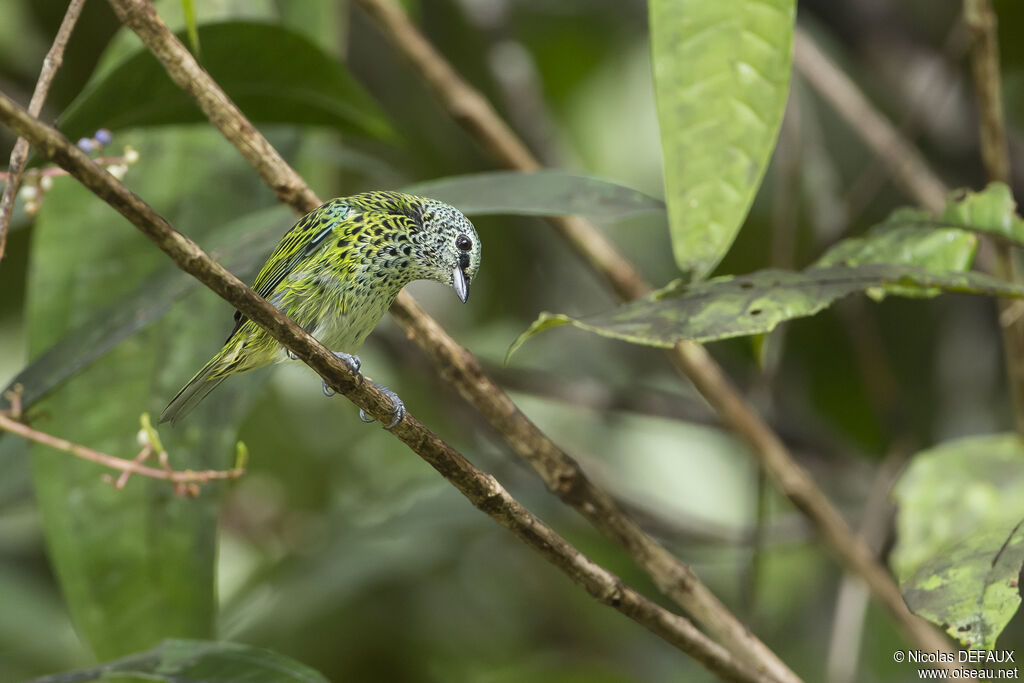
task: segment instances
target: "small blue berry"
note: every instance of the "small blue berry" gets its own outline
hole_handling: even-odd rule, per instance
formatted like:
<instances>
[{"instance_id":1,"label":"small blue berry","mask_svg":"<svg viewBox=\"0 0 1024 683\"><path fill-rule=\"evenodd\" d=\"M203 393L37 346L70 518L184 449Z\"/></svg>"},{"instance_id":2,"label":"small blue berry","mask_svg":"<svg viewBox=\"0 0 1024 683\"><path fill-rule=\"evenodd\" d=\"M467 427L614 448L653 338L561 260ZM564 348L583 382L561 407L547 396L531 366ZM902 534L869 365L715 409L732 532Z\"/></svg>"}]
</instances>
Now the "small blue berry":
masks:
<instances>
[{"instance_id":1,"label":"small blue berry","mask_svg":"<svg viewBox=\"0 0 1024 683\"><path fill-rule=\"evenodd\" d=\"M105 146L111 143L112 138L112 134L107 128L100 128L95 134L93 140L101 146Z\"/></svg>"},{"instance_id":2,"label":"small blue berry","mask_svg":"<svg viewBox=\"0 0 1024 683\"><path fill-rule=\"evenodd\" d=\"M82 151L88 154L92 152L95 148L95 143L93 139L87 138L81 138L77 143L77 147Z\"/></svg>"}]
</instances>

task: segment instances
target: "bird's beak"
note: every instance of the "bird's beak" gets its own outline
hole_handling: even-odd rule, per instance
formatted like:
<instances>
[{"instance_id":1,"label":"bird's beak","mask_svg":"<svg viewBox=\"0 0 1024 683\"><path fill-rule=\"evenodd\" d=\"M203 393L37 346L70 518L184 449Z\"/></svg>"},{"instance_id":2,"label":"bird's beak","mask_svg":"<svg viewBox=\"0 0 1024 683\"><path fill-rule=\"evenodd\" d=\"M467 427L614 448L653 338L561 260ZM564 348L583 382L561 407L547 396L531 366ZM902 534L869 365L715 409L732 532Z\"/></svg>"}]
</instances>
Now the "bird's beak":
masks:
<instances>
[{"instance_id":1,"label":"bird's beak","mask_svg":"<svg viewBox=\"0 0 1024 683\"><path fill-rule=\"evenodd\" d=\"M468 283L461 265L456 265L453 270L452 277L452 285L458 298L464 303L466 303L468 296Z\"/></svg>"}]
</instances>

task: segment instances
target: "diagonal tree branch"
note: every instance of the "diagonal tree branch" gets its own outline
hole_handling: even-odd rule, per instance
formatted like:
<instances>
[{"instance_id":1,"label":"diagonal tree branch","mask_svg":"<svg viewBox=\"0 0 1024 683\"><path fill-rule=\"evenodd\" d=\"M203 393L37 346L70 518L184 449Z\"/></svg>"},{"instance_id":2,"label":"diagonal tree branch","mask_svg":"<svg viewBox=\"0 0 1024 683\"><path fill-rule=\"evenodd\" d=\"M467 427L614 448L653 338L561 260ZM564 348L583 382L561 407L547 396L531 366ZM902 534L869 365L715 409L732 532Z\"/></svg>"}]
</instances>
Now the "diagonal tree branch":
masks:
<instances>
[{"instance_id":1,"label":"diagonal tree branch","mask_svg":"<svg viewBox=\"0 0 1024 683\"><path fill-rule=\"evenodd\" d=\"M62 62L65 49L74 27L81 13L85 0L71 0L53 43L44 59L40 74L28 107L28 112L33 116L38 116L41 111L54 77ZM18 138L11 153L6 184L0 199L0 262L5 253L7 233L13 214L15 200L20 186L23 170L28 158L29 144L24 138Z\"/></svg>"},{"instance_id":2,"label":"diagonal tree branch","mask_svg":"<svg viewBox=\"0 0 1024 683\"><path fill-rule=\"evenodd\" d=\"M896 585L887 571L874 557L861 537L856 535L803 467L796 462L784 444L729 381L721 369L702 345L683 341L669 356L690 379L723 421L743 439L776 485L798 509L810 518L828 547L846 568L864 578L873 593L917 646L928 651L952 652L947 639L928 623L912 614L906 606ZM373 18L388 39L407 59L457 121L463 125L479 146L512 168L529 171L539 167L539 162L530 154L520 159L505 155L502 150L513 148L507 139L516 137L490 106L466 106L476 91L464 81L409 20L393 0L355 0ZM647 293L650 289L638 272L599 231L582 218L551 220L553 225L623 299L632 299Z\"/></svg>"},{"instance_id":3,"label":"diagonal tree branch","mask_svg":"<svg viewBox=\"0 0 1024 683\"><path fill-rule=\"evenodd\" d=\"M185 271L191 274L267 331L315 371L333 388L380 421L390 415L390 400L370 383L363 382L326 348L205 253L199 246L177 231L151 207L65 139L59 132L37 120L0 92L0 121L25 138L45 157L58 164L124 216ZM431 465L478 508L500 523L584 588L601 603L612 607L694 658L725 681L773 681L778 680L754 670L698 630L692 623L652 602L600 566L596 565L516 501L493 477L477 469L458 452L409 413L391 432Z\"/></svg>"},{"instance_id":4,"label":"diagonal tree branch","mask_svg":"<svg viewBox=\"0 0 1024 683\"><path fill-rule=\"evenodd\" d=\"M537 427L515 405L494 380L485 373L475 356L456 342L403 291L391 311L413 339L437 364L440 374L453 383L465 399L477 408L544 480L548 488L586 517L595 527L625 547L636 563L652 577L660 589L682 606L733 653L780 681L800 680L702 584L691 569L640 528L608 494L593 484L574 460ZM149 3L138 0L109 0L116 13L164 65L172 79L195 99L214 125L232 142L272 188L277 182L291 189L280 197L302 213L320 204L313 193L246 119L214 81L196 63L190 52L169 30ZM642 282L619 271L633 267L621 260L612 244L579 219L567 218L554 220L570 243L588 244L590 264L600 272L609 272L625 285L622 295L631 295ZM486 100L469 89L454 94L449 101L469 124L481 120L481 136L504 135L497 154L508 162L524 163L529 153L498 119ZM449 70L436 76L445 83L458 76ZM433 50L424 40L419 49Z\"/></svg>"},{"instance_id":5,"label":"diagonal tree branch","mask_svg":"<svg viewBox=\"0 0 1024 683\"><path fill-rule=\"evenodd\" d=\"M981 155L989 180L1009 184L1011 180L1007 137L1002 101L996 14L990 0L963 0L964 18L972 37L971 58L974 85L979 113L979 128ZM1001 299L999 305L1002 319L1003 345L1017 431L1024 436L1024 319L1006 314L1014 309L1011 302ZM1021 281L1012 247L997 242L994 246L995 257L993 269L1001 277L1009 281Z\"/></svg>"}]
</instances>

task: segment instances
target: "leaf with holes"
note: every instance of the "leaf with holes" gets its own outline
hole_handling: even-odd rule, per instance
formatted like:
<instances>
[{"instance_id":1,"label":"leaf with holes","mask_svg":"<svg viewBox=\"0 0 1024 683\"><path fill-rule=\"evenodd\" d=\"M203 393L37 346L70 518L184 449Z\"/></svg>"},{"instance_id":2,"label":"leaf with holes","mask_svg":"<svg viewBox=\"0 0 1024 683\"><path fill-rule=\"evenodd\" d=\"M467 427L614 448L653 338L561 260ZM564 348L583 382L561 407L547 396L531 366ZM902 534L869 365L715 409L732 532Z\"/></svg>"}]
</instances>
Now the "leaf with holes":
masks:
<instances>
[{"instance_id":1,"label":"leaf with holes","mask_svg":"<svg viewBox=\"0 0 1024 683\"><path fill-rule=\"evenodd\" d=\"M909 608L918 615L942 626L966 647L991 649L1021 603L1019 580L1024 561L1024 500L1019 493L1024 485L1024 447L1016 434L997 434L952 441L917 454L893 491L898 505L897 542L890 560Z\"/></svg>"},{"instance_id":2,"label":"leaf with holes","mask_svg":"<svg viewBox=\"0 0 1024 683\"><path fill-rule=\"evenodd\" d=\"M914 294L924 296L943 291L1024 298L1024 286L1009 284L979 273L934 271L906 265L874 264L857 267L840 266L809 269L805 271L765 270L742 276L726 276L691 284L675 283L642 299L607 312L581 318L544 312L510 347L505 361L531 336L550 327L567 324L605 336L643 345L670 347L683 340L704 342L769 332L783 321L813 315L849 294L883 288L893 294L912 289Z\"/></svg>"}]
</instances>

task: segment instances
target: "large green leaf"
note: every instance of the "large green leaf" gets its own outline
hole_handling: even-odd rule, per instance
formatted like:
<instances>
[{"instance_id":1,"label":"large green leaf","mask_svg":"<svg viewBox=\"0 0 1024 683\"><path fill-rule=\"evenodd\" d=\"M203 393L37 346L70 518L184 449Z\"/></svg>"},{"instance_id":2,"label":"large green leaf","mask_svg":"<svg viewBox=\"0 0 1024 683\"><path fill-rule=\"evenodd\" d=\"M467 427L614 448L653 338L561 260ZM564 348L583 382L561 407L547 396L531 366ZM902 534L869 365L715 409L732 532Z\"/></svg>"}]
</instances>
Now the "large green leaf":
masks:
<instances>
[{"instance_id":1,"label":"large green leaf","mask_svg":"<svg viewBox=\"0 0 1024 683\"><path fill-rule=\"evenodd\" d=\"M856 267L839 266L809 269L805 271L765 270L742 276L726 276L691 284L676 283L645 298L601 314L580 318L544 312L510 347L509 356L529 337L551 327L567 324L602 335L644 345L670 347L683 340L704 342L769 332L783 321L815 314L842 297L858 292L878 291L895 294L933 295L937 290L1024 298L1024 286L1009 284L979 273L934 271L906 265L875 264Z\"/></svg>"},{"instance_id":2,"label":"large green leaf","mask_svg":"<svg viewBox=\"0 0 1024 683\"><path fill-rule=\"evenodd\" d=\"M35 491L51 560L79 635L100 657L109 658L148 648L167 637L207 637L213 632L216 501L223 486L206 486L197 500L177 498L166 483L134 476L120 492L102 480L103 468L35 444L31 449ZM143 284L156 270L166 265L166 257L103 202L74 182L58 182L47 196L34 229L29 287L28 324L30 347L33 357ZM189 302L91 364L37 405L45 420L35 419L36 427L117 456L132 457L139 446L133 442L141 411L156 412L221 341L220 332L212 333L209 320L230 324L230 310L214 295L202 291ZM214 131L176 129L133 140L143 159L126 178L131 187L149 200L175 224L198 234L230 219L239 201L224 200L223 187L232 187L251 204L260 182ZM237 418L248 406L240 385L229 384L182 428L162 435L175 467L198 469L230 465ZM196 169L195 158L208 160Z\"/></svg>"},{"instance_id":3,"label":"large green leaf","mask_svg":"<svg viewBox=\"0 0 1024 683\"><path fill-rule=\"evenodd\" d=\"M252 121L266 123L288 123L329 126L353 134L378 138L391 138L392 130L375 102L343 65L303 35L278 25L242 22L228 22L200 26L198 32L203 49L202 65ZM61 129L69 137L90 136L101 127L112 129L180 123L206 122L205 116L198 107L167 75L163 68L148 50L141 49L93 82L62 116Z\"/></svg>"},{"instance_id":4,"label":"large green leaf","mask_svg":"<svg viewBox=\"0 0 1024 683\"><path fill-rule=\"evenodd\" d=\"M106 680L129 681L159 681L165 683L207 682L212 683L326 683L327 679L314 670L296 661L271 651L235 643L172 639L165 641L152 649L84 670L63 673L35 679L32 683L67 683Z\"/></svg>"},{"instance_id":5,"label":"large green leaf","mask_svg":"<svg viewBox=\"0 0 1024 683\"><path fill-rule=\"evenodd\" d=\"M577 175L555 170L544 170L530 173L498 171L443 178L423 182L404 188L406 192L436 198L454 205L468 215L501 214L542 215L581 215L604 225L638 215L664 213L666 207L662 201L632 189L601 179Z\"/></svg>"},{"instance_id":6,"label":"large green leaf","mask_svg":"<svg viewBox=\"0 0 1024 683\"><path fill-rule=\"evenodd\" d=\"M895 488L894 495L898 503L897 544L890 559L909 607L917 614L945 628L949 634L968 647L991 649L1022 601L1018 584L1024 560L1024 498L1019 494L1024 486L1024 446L1016 433L965 438L917 454Z\"/></svg>"},{"instance_id":7,"label":"large green leaf","mask_svg":"<svg viewBox=\"0 0 1024 683\"><path fill-rule=\"evenodd\" d=\"M787 97L790 74L795 11L795 0L650 0L649 5L652 56L659 123L661 130L666 194L675 259L680 269L693 279L703 278L714 269L731 245L751 205L775 143Z\"/></svg>"}]
</instances>

